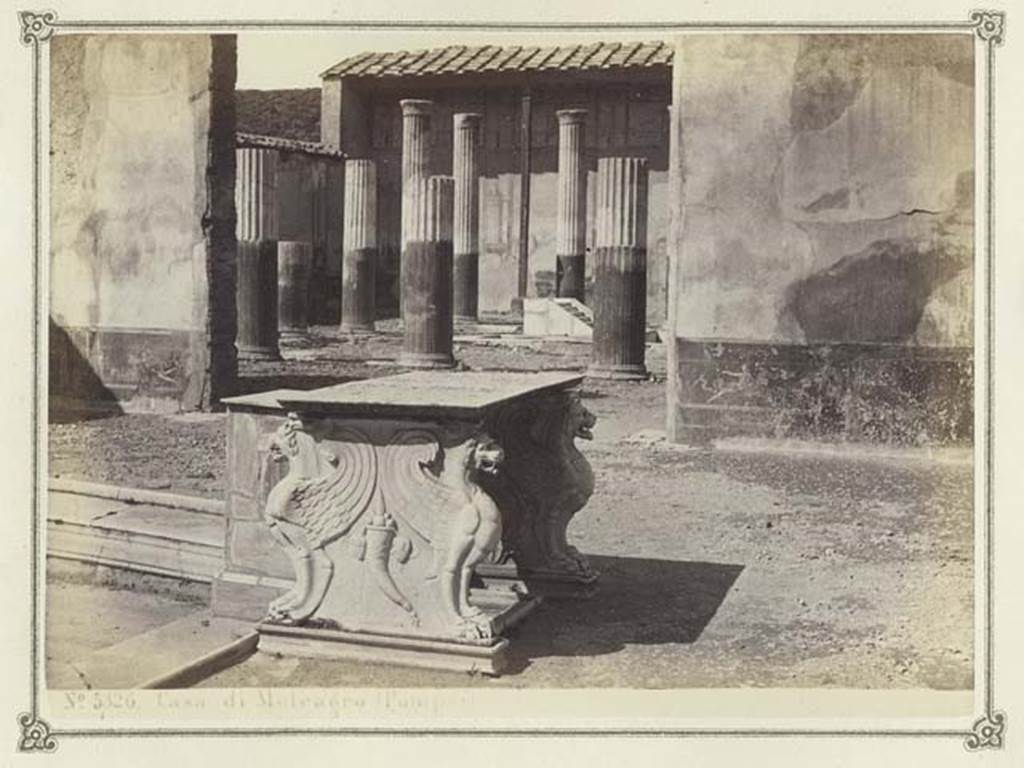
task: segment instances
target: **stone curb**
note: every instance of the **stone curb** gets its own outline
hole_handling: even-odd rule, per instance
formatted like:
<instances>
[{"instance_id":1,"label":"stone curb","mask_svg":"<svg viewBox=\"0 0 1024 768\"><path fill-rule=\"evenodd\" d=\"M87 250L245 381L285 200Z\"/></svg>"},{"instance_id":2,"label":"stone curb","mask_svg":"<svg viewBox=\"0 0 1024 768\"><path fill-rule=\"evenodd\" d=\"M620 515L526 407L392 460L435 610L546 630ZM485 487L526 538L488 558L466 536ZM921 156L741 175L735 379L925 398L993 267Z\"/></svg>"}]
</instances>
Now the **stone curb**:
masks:
<instances>
[{"instance_id":1,"label":"stone curb","mask_svg":"<svg viewBox=\"0 0 1024 768\"><path fill-rule=\"evenodd\" d=\"M233 641L168 672L138 685L139 689L165 689L188 688L209 677L241 662L256 652L259 640L259 634L253 630Z\"/></svg>"},{"instance_id":2,"label":"stone curb","mask_svg":"<svg viewBox=\"0 0 1024 768\"><path fill-rule=\"evenodd\" d=\"M225 505L222 501L192 496L101 484L61 478L48 478L48 489L52 492L57 492L111 499L134 504L148 504L187 510L200 513L221 516L225 515Z\"/></svg>"}]
</instances>

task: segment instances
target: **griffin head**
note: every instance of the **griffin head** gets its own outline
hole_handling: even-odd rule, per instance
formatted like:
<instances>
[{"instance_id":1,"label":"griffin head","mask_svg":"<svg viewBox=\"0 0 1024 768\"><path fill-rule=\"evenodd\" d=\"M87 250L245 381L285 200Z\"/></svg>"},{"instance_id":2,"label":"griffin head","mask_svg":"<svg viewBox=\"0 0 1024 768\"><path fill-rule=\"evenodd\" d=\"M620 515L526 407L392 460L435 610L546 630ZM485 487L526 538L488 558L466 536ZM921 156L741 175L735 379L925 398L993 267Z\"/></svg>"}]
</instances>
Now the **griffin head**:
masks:
<instances>
[{"instance_id":1,"label":"griffin head","mask_svg":"<svg viewBox=\"0 0 1024 768\"><path fill-rule=\"evenodd\" d=\"M469 458L471 468L489 475L496 474L499 466L504 459L504 451L493 438L485 434L481 434L475 439L475 443L470 453Z\"/></svg>"},{"instance_id":2,"label":"griffin head","mask_svg":"<svg viewBox=\"0 0 1024 768\"><path fill-rule=\"evenodd\" d=\"M286 421L269 437L268 449L271 460L275 462L281 462L297 457L300 451L299 437L304 425L295 413L289 413Z\"/></svg>"},{"instance_id":3,"label":"griffin head","mask_svg":"<svg viewBox=\"0 0 1024 768\"><path fill-rule=\"evenodd\" d=\"M593 439L593 429L598 419L583 403L580 397L577 395L571 398L566 421L568 431L571 436L589 440Z\"/></svg>"},{"instance_id":4,"label":"griffin head","mask_svg":"<svg viewBox=\"0 0 1024 768\"><path fill-rule=\"evenodd\" d=\"M307 432L304 424L297 414L289 413L286 420L269 438L267 445L269 458L273 463L289 462L291 470L308 477L317 477L330 467L336 467L338 463L337 457L325 449L320 448L315 439Z\"/></svg>"}]
</instances>

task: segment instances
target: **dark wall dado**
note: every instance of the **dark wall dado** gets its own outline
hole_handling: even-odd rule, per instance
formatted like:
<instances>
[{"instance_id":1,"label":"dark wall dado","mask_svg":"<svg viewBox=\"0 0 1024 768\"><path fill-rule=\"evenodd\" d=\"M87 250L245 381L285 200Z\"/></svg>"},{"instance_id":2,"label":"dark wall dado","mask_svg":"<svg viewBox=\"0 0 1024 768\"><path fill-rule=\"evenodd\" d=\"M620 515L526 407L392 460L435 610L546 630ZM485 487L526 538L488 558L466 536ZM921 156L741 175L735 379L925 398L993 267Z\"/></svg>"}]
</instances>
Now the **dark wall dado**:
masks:
<instances>
[{"instance_id":1,"label":"dark wall dado","mask_svg":"<svg viewBox=\"0 0 1024 768\"><path fill-rule=\"evenodd\" d=\"M199 389L202 379L194 370L201 361L196 352L204 343L197 332L151 329L130 330L126 329L64 328L51 319L49 327L49 394L51 409L104 406L128 410L165 411L189 410L199 407L203 394Z\"/></svg>"},{"instance_id":2,"label":"dark wall dado","mask_svg":"<svg viewBox=\"0 0 1024 768\"><path fill-rule=\"evenodd\" d=\"M676 339L678 375L670 427L674 441L699 443L730 436L816 439L911 445L970 444L973 437L973 351L969 348L908 347L889 344L826 344L810 345L725 342Z\"/></svg>"}]
</instances>

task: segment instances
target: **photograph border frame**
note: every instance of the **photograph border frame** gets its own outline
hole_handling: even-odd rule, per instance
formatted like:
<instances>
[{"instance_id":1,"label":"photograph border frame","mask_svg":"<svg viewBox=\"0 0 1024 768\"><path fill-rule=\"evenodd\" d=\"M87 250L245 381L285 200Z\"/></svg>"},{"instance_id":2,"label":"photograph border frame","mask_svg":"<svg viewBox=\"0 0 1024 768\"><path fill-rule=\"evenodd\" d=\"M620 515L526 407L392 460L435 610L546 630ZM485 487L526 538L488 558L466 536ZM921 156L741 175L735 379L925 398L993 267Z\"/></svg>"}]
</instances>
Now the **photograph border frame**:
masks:
<instances>
[{"instance_id":1,"label":"photograph border frame","mask_svg":"<svg viewBox=\"0 0 1024 768\"><path fill-rule=\"evenodd\" d=\"M775 22L497 22L362 20L119 20L59 19L56 10L28 11L18 11L21 44L31 51L32 216L31 225L32 271L32 373L30 535L30 681L27 712L19 713L18 752L55 752L59 738L106 737L136 737L358 736L597 737L803 737L960 738L968 751L1003 747L1007 716L995 706L994 623L994 364L995 316L994 305L995 225L994 188L995 166L995 49L1005 42L1006 11L972 10L965 21ZM670 34L689 31L798 32L972 32L983 42L985 130L981 133L986 176L983 199L985 284L984 295L985 376L980 382L975 369L975 388L983 387L985 435L982 444L985 488L981 524L984 533L982 570L985 576L981 661L982 707L970 730L825 728L821 729L763 728L438 728L354 727L322 728L126 728L56 729L40 716L40 627L42 607L39 592L45 553L41 553L44 478L40 478L40 408L46 389L41 373L44 364L39 346L44 327L41 281L40 225L43 143L40 99L42 47L60 32L208 32L225 34L256 31L500 31L657 31Z\"/></svg>"}]
</instances>

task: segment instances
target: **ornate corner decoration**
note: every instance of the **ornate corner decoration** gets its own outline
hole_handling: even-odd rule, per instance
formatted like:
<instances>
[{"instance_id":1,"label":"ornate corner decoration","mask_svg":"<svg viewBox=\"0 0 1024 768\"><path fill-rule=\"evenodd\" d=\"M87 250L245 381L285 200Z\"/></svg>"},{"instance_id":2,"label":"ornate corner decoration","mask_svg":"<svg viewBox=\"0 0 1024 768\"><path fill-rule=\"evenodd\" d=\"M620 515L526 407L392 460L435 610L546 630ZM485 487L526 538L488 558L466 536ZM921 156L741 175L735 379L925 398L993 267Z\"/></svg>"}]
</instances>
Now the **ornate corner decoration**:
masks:
<instances>
[{"instance_id":1,"label":"ornate corner decoration","mask_svg":"<svg viewBox=\"0 0 1024 768\"><path fill-rule=\"evenodd\" d=\"M1002 749L1003 745L1003 737L1006 727L1006 714L997 710L984 715L975 721L971 733L965 738L965 747L970 751L975 751L986 748Z\"/></svg>"},{"instance_id":2,"label":"ornate corner decoration","mask_svg":"<svg viewBox=\"0 0 1024 768\"><path fill-rule=\"evenodd\" d=\"M38 13L30 11L19 11L18 15L21 26L21 44L28 46L35 45L48 40L52 37L56 26L57 14L53 11L45 11Z\"/></svg>"},{"instance_id":3,"label":"ornate corner decoration","mask_svg":"<svg viewBox=\"0 0 1024 768\"><path fill-rule=\"evenodd\" d=\"M1002 45L1004 41L1005 23L1006 14L1002 11L975 10L970 13L971 25L980 39L985 42L997 45Z\"/></svg>"},{"instance_id":4,"label":"ornate corner decoration","mask_svg":"<svg viewBox=\"0 0 1024 768\"><path fill-rule=\"evenodd\" d=\"M51 734L50 725L33 713L23 713L18 716L18 721L21 728L21 735L18 742L18 752L54 752L57 747L57 742Z\"/></svg>"}]
</instances>

